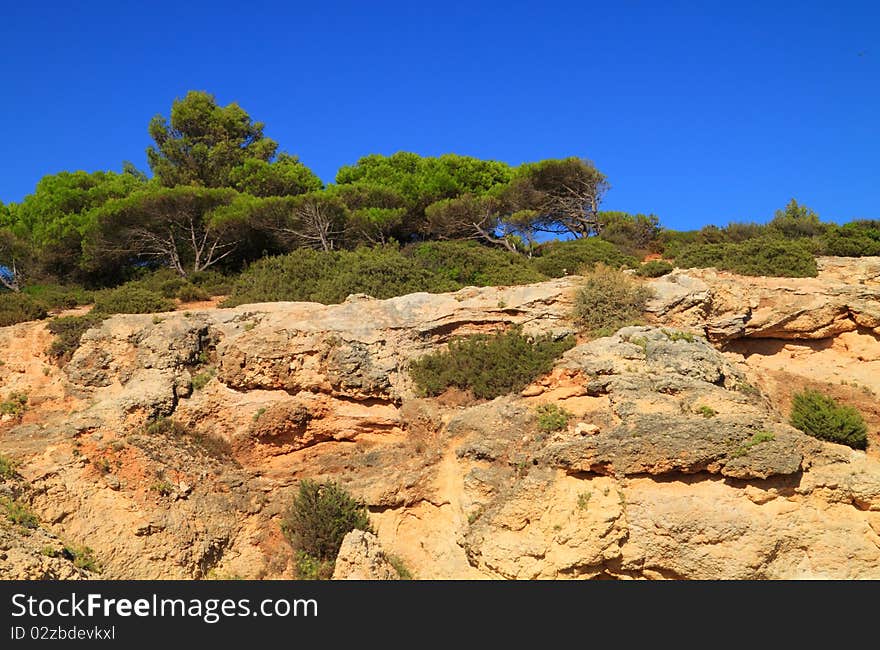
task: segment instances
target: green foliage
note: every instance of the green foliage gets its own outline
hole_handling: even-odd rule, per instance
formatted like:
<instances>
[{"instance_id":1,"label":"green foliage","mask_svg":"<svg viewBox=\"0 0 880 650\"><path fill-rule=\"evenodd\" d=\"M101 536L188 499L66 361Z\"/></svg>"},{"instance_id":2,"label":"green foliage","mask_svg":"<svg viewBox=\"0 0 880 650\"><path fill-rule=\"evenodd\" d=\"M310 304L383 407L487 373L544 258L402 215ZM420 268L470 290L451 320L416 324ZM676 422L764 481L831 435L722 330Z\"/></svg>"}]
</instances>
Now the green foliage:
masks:
<instances>
[{"instance_id":1,"label":"green foliage","mask_svg":"<svg viewBox=\"0 0 880 650\"><path fill-rule=\"evenodd\" d=\"M638 266L638 261L633 257L622 252L618 247L611 243L595 237L574 240L549 242L541 246L538 252L539 256L533 260L535 268L544 275L550 277L559 277L580 273L600 263L616 268L623 266L632 267Z\"/></svg>"},{"instance_id":2,"label":"green foliage","mask_svg":"<svg viewBox=\"0 0 880 650\"><path fill-rule=\"evenodd\" d=\"M822 254L849 257L875 256L880 255L880 221L872 220L858 220L840 226L834 225L829 225L822 240L821 249Z\"/></svg>"},{"instance_id":3,"label":"green foliage","mask_svg":"<svg viewBox=\"0 0 880 650\"><path fill-rule=\"evenodd\" d=\"M668 340L672 342L680 341L682 340L691 343L696 340L694 335L689 332L678 330L664 329L661 330Z\"/></svg>"},{"instance_id":4,"label":"green foliage","mask_svg":"<svg viewBox=\"0 0 880 650\"><path fill-rule=\"evenodd\" d=\"M417 267L427 270L439 286L443 286L449 280L456 289L466 286L501 286L527 284L545 280L546 276L533 268L527 259L520 255L482 245L475 242L461 241L440 241L422 243L404 249L403 254L411 259Z\"/></svg>"},{"instance_id":5,"label":"green foliage","mask_svg":"<svg viewBox=\"0 0 880 650\"><path fill-rule=\"evenodd\" d=\"M80 345L82 336L87 330L99 324L103 319L102 315L92 312L84 315L60 317L49 320L48 329L55 337L48 350L49 355L58 360L65 362L71 358Z\"/></svg>"},{"instance_id":6,"label":"green foliage","mask_svg":"<svg viewBox=\"0 0 880 650\"><path fill-rule=\"evenodd\" d=\"M232 168L229 175L230 184L240 192L259 197L280 196L293 196L323 189L323 182L296 157L281 153L274 162L253 158L245 160L240 166Z\"/></svg>"},{"instance_id":7,"label":"green foliage","mask_svg":"<svg viewBox=\"0 0 880 650\"><path fill-rule=\"evenodd\" d=\"M549 433L564 429L568 423L574 416L571 412L555 404L543 404L535 409L538 427L541 431Z\"/></svg>"},{"instance_id":8,"label":"green foliage","mask_svg":"<svg viewBox=\"0 0 880 650\"><path fill-rule=\"evenodd\" d=\"M29 242L36 252L36 267L43 273L54 276L68 278L79 274L82 235L94 224L93 210L113 199L123 198L135 191L144 187L144 180L128 173L99 172L89 173L78 171L46 175L37 185L34 193L28 196L17 206L10 220L10 227L17 236Z\"/></svg>"},{"instance_id":9,"label":"green foliage","mask_svg":"<svg viewBox=\"0 0 880 650\"><path fill-rule=\"evenodd\" d=\"M798 204L795 199L791 199L784 209L776 211L774 217L768 225L769 229L778 233L785 238L792 239L811 237L823 234L825 227L821 222L817 214L806 206Z\"/></svg>"},{"instance_id":10,"label":"green foliage","mask_svg":"<svg viewBox=\"0 0 880 650\"><path fill-rule=\"evenodd\" d=\"M141 314L170 311L174 310L174 304L159 293L131 285L124 285L118 288L99 292L96 296L94 311L103 314Z\"/></svg>"},{"instance_id":11,"label":"green foliage","mask_svg":"<svg viewBox=\"0 0 880 650\"><path fill-rule=\"evenodd\" d=\"M601 231L601 221L598 210L600 204L609 187L606 177L589 161L574 157L564 159L553 159L524 164L517 168L509 187L504 189L503 198L514 214L529 214L528 219L522 219L521 228L530 232L544 232L556 234L568 234L578 238L584 238Z\"/></svg>"},{"instance_id":12,"label":"green foliage","mask_svg":"<svg viewBox=\"0 0 880 650\"><path fill-rule=\"evenodd\" d=\"M47 316L47 306L42 302L26 294L7 291L0 291L0 328L24 322L43 319Z\"/></svg>"},{"instance_id":13,"label":"green foliage","mask_svg":"<svg viewBox=\"0 0 880 650\"><path fill-rule=\"evenodd\" d=\"M637 324L651 295L652 291L623 272L603 265L598 265L595 269L587 274L575 295L573 311L573 317L577 325L592 335L606 334L628 325Z\"/></svg>"},{"instance_id":14,"label":"green foliage","mask_svg":"<svg viewBox=\"0 0 880 650\"><path fill-rule=\"evenodd\" d=\"M394 554L387 554L386 558L398 575L400 580L413 580L413 575L400 557Z\"/></svg>"},{"instance_id":15,"label":"green foliage","mask_svg":"<svg viewBox=\"0 0 880 650\"><path fill-rule=\"evenodd\" d=\"M646 251L656 247L656 241L660 233L659 219L656 215L632 214L616 211L603 211L598 213L598 218L600 225L598 236L603 239L612 243L631 254Z\"/></svg>"},{"instance_id":16,"label":"green foliage","mask_svg":"<svg viewBox=\"0 0 880 650\"><path fill-rule=\"evenodd\" d=\"M381 299L422 291L437 293L451 291L470 285L486 286L516 284L539 281L544 277L529 267L528 261L517 255L483 247L473 242L428 242L401 250L394 246L360 248L354 251L319 251L303 249L289 255L266 258L256 263L238 277L223 307L248 303L284 300L289 301L309 301L331 304L342 302L350 294L363 293Z\"/></svg>"},{"instance_id":17,"label":"green foliage","mask_svg":"<svg viewBox=\"0 0 880 650\"><path fill-rule=\"evenodd\" d=\"M149 123L149 132L156 145L147 149L148 161L157 179L167 187L179 185L197 185L205 187L231 187L234 182L245 183L260 173L242 173L233 180L235 170L251 159L268 163L276 153L277 143L263 136L264 123L255 122L236 102L223 107L218 105L213 95L199 91L190 91L184 99L175 99L171 108L170 121L157 114Z\"/></svg>"},{"instance_id":18,"label":"green foliage","mask_svg":"<svg viewBox=\"0 0 880 650\"><path fill-rule=\"evenodd\" d=\"M635 270L640 277L654 278L663 276L673 271L673 265L668 262L661 260L653 260L643 264Z\"/></svg>"},{"instance_id":19,"label":"green foliage","mask_svg":"<svg viewBox=\"0 0 880 650\"><path fill-rule=\"evenodd\" d=\"M84 264L91 269L125 268L136 263L160 263L182 276L202 271L224 259L234 251L247 230L245 214L227 209L240 196L233 190L183 186L164 188L151 187L110 202L92 211L94 222L87 232L83 242Z\"/></svg>"},{"instance_id":20,"label":"green foliage","mask_svg":"<svg viewBox=\"0 0 880 650\"><path fill-rule=\"evenodd\" d=\"M232 447L225 439L196 430L192 430L184 424L167 417L161 417L147 423L144 428L144 433L150 436L160 436L175 440L188 447L191 452L203 452L207 457L223 460L228 460L232 453Z\"/></svg>"},{"instance_id":21,"label":"green foliage","mask_svg":"<svg viewBox=\"0 0 880 650\"><path fill-rule=\"evenodd\" d=\"M60 552L63 556L72 561L75 567L100 574L101 569L94 554L94 551L89 546L65 545L64 549Z\"/></svg>"},{"instance_id":22,"label":"green foliage","mask_svg":"<svg viewBox=\"0 0 880 650\"><path fill-rule=\"evenodd\" d=\"M186 283L177 290L176 297L183 302L191 302L208 300L210 296L207 291L195 285L188 283Z\"/></svg>"},{"instance_id":23,"label":"green foliage","mask_svg":"<svg viewBox=\"0 0 880 650\"><path fill-rule=\"evenodd\" d=\"M765 431L758 431L734 450L731 454L731 458L739 458L746 455L754 447L760 444L772 441L775 439L775 435L771 432Z\"/></svg>"},{"instance_id":24,"label":"green foliage","mask_svg":"<svg viewBox=\"0 0 880 650\"><path fill-rule=\"evenodd\" d=\"M309 554L302 551L296 551L294 559L294 569L297 579L304 580L331 580L335 565L334 560L321 560Z\"/></svg>"},{"instance_id":25,"label":"green foliage","mask_svg":"<svg viewBox=\"0 0 880 650\"><path fill-rule=\"evenodd\" d=\"M858 449L864 449L867 445L867 426L860 412L853 407L839 404L832 398L814 390L806 390L794 396L790 416L790 423L796 428L814 437L849 446Z\"/></svg>"},{"instance_id":26,"label":"green foliage","mask_svg":"<svg viewBox=\"0 0 880 650\"><path fill-rule=\"evenodd\" d=\"M557 358L575 344L572 336L557 340L549 336L531 338L523 335L520 329L514 328L508 331L493 335L478 335L451 341L447 350L431 353L412 362L410 368L411 375L418 389L424 394L430 396L438 395L448 388L453 387L471 391L475 397L482 399L492 399L501 395L521 390L530 382L549 371Z\"/></svg>"},{"instance_id":27,"label":"green foliage","mask_svg":"<svg viewBox=\"0 0 880 650\"><path fill-rule=\"evenodd\" d=\"M35 513L26 505L12 499L5 497L0 497L0 507L5 513L7 520L13 524L26 529L35 529L39 524L39 520Z\"/></svg>"},{"instance_id":28,"label":"green foliage","mask_svg":"<svg viewBox=\"0 0 880 650\"><path fill-rule=\"evenodd\" d=\"M158 493L160 496L165 497L171 496L174 492L174 486L167 480L163 479L155 482L150 486L149 490Z\"/></svg>"},{"instance_id":29,"label":"green foliage","mask_svg":"<svg viewBox=\"0 0 880 650\"><path fill-rule=\"evenodd\" d=\"M23 392L11 392L4 401L0 402L0 415L10 415L16 418L20 418L27 409L29 399L27 393Z\"/></svg>"},{"instance_id":30,"label":"green foliage","mask_svg":"<svg viewBox=\"0 0 880 650\"><path fill-rule=\"evenodd\" d=\"M708 419L716 416L718 411L706 405L700 405L696 410L697 413Z\"/></svg>"},{"instance_id":31,"label":"green foliage","mask_svg":"<svg viewBox=\"0 0 880 650\"><path fill-rule=\"evenodd\" d=\"M579 494L578 497L577 504L579 509L584 511L588 509L589 502L593 494L589 491L586 491Z\"/></svg>"},{"instance_id":32,"label":"green foliage","mask_svg":"<svg viewBox=\"0 0 880 650\"><path fill-rule=\"evenodd\" d=\"M681 268L700 268L711 267L744 275L755 276L800 277L816 277L818 270L815 259L809 246L801 242L776 238L762 238L746 241L740 244L711 244L692 246L683 249L676 257L676 265Z\"/></svg>"},{"instance_id":33,"label":"green foliage","mask_svg":"<svg viewBox=\"0 0 880 650\"><path fill-rule=\"evenodd\" d=\"M51 309L67 309L92 303L94 299L94 292L87 291L79 286L73 285L43 284L30 284L22 289L22 293L29 296L42 303Z\"/></svg>"},{"instance_id":34,"label":"green foliage","mask_svg":"<svg viewBox=\"0 0 880 650\"><path fill-rule=\"evenodd\" d=\"M356 529L372 532L366 506L352 497L346 490L336 483L318 483L307 479L300 482L298 491L282 524L282 528L295 550L310 559L311 563L334 562L344 537L349 532Z\"/></svg>"},{"instance_id":35,"label":"green foliage","mask_svg":"<svg viewBox=\"0 0 880 650\"><path fill-rule=\"evenodd\" d=\"M192 378L192 389L195 391L203 389L210 381L214 376L216 372L212 369L196 374Z\"/></svg>"},{"instance_id":36,"label":"green foliage","mask_svg":"<svg viewBox=\"0 0 880 650\"><path fill-rule=\"evenodd\" d=\"M9 458L0 454L0 479L8 480L14 478L16 475L16 462Z\"/></svg>"}]
</instances>

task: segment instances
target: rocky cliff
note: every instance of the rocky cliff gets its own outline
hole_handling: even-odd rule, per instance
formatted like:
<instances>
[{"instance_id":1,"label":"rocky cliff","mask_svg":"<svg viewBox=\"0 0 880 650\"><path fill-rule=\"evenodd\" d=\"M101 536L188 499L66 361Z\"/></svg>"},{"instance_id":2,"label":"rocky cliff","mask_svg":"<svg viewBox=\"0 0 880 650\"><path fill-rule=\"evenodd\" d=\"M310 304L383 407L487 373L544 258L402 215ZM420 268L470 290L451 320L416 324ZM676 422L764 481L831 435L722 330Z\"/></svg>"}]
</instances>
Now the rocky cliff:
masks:
<instances>
[{"instance_id":1,"label":"rocky cliff","mask_svg":"<svg viewBox=\"0 0 880 650\"><path fill-rule=\"evenodd\" d=\"M62 370L43 354L51 338L39 322L0 329L0 398L13 390L28 392L30 410L0 423L0 453L19 462L16 498L40 516L40 533L92 548L106 578L293 577L292 553L278 525L299 479L335 479L368 504L378 539L350 539L339 577L385 576L384 552L398 556L418 578L880 578L880 424L872 393L880 388L880 259L825 259L816 279L745 278L706 270L679 271L651 282L655 292L647 324L575 346L550 373L519 394L478 403L452 391L436 399L417 398L406 369L410 361L457 336L521 325L527 333L572 334L568 315L577 277L521 287L470 289L443 295L415 294L382 301L354 295L341 305L278 303L108 319L85 335L81 347ZM872 435L867 453L811 439L784 423L790 391L817 383L865 409ZM555 403L576 415L567 428L551 434L539 430L535 408ZM0 577L36 575L27 563L3 558Z\"/></svg>"}]
</instances>

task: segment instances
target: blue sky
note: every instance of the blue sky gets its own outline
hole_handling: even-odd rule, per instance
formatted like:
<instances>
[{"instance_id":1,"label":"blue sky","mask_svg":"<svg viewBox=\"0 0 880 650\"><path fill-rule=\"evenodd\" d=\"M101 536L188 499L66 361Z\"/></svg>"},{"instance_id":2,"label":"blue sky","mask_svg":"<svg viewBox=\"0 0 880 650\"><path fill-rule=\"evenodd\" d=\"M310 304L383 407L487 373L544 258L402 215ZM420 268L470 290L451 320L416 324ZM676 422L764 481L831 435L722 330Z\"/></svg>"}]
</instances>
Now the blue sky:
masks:
<instances>
[{"instance_id":1,"label":"blue sky","mask_svg":"<svg viewBox=\"0 0 880 650\"><path fill-rule=\"evenodd\" d=\"M576 155L591 159L612 183L604 208L656 213L667 227L690 228L733 220L765 220L794 196L827 219L880 218L880 7L876 2L554 2L172 2L93 2L3 3L0 14L0 121L5 126L3 154L0 158L0 201L20 201L44 174L65 170L120 169L124 159L146 169L147 123L155 113L168 114L172 100L195 88L212 92L222 104L237 100L287 152L297 154L326 181L332 181L337 168L367 154L410 150L427 156L451 152L512 162Z\"/></svg>"}]
</instances>

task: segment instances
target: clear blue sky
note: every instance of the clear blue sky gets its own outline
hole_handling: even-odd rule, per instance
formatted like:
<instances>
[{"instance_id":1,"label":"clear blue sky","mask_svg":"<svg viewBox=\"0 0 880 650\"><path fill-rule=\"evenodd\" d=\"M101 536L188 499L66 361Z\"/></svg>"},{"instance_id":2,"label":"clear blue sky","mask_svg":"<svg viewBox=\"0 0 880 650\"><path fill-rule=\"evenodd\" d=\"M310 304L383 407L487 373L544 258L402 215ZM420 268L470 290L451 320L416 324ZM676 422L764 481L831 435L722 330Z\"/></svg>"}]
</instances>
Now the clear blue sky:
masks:
<instances>
[{"instance_id":1,"label":"clear blue sky","mask_svg":"<svg viewBox=\"0 0 880 650\"><path fill-rule=\"evenodd\" d=\"M880 218L880 3L875 1L729 2L331 2L117 2L5 2L0 9L0 116L5 134L0 166L0 201L20 201L44 174L65 170L120 169L124 159L146 169L147 123L154 114L168 115L172 100L195 88L212 92L222 104L235 101L266 126L266 133L331 182L338 167L367 154L407 150L429 155L453 152L513 163L572 155L590 158L612 183L604 208L657 213L665 225L679 229L743 219L765 220L794 196L827 219Z\"/></svg>"}]
</instances>

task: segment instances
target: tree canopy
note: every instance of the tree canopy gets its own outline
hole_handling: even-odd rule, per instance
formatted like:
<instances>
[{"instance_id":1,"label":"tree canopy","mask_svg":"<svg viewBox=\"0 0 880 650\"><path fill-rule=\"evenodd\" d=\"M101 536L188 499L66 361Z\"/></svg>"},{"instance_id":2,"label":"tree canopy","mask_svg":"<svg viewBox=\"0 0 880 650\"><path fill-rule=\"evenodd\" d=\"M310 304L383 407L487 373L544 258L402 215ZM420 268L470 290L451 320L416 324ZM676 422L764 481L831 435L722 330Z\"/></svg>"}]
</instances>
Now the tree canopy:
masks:
<instances>
[{"instance_id":1,"label":"tree canopy","mask_svg":"<svg viewBox=\"0 0 880 650\"><path fill-rule=\"evenodd\" d=\"M157 114L149 123L149 133L156 144L146 150L151 169L161 184L167 187L179 185L196 185L206 187L231 187L233 170L251 160L271 162L279 144L263 135L264 124L253 120L236 102L223 107L218 105L213 95L200 91L191 91L182 99L177 99L173 102L169 119Z\"/></svg>"}]
</instances>

